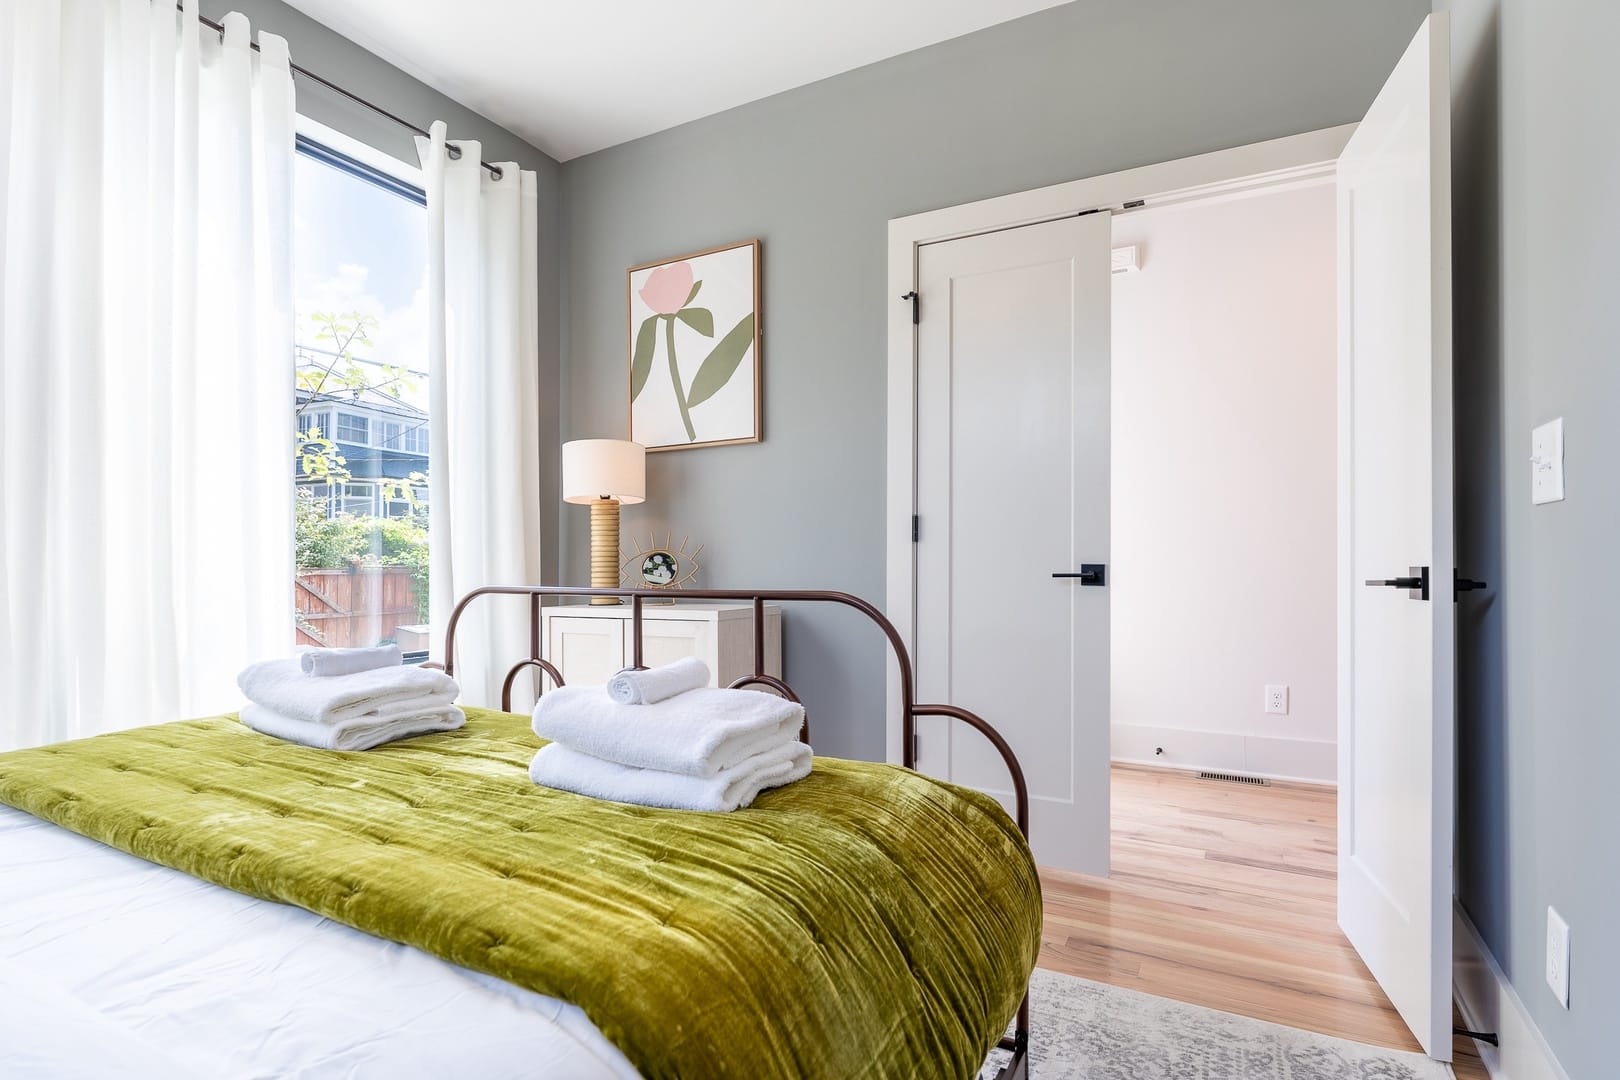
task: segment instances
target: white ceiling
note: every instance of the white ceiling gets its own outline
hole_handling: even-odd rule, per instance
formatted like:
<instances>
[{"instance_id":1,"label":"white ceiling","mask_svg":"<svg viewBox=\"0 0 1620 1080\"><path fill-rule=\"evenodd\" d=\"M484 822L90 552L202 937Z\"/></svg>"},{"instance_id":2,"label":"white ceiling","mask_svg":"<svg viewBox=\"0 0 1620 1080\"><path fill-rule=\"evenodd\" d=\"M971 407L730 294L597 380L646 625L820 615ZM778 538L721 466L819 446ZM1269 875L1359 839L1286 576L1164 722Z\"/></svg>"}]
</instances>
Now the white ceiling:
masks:
<instances>
[{"instance_id":1,"label":"white ceiling","mask_svg":"<svg viewBox=\"0 0 1620 1080\"><path fill-rule=\"evenodd\" d=\"M879 60L1060 4L1066 0L456 0L287 0L294 7L563 161ZM319 73L342 84L341 71Z\"/></svg>"}]
</instances>

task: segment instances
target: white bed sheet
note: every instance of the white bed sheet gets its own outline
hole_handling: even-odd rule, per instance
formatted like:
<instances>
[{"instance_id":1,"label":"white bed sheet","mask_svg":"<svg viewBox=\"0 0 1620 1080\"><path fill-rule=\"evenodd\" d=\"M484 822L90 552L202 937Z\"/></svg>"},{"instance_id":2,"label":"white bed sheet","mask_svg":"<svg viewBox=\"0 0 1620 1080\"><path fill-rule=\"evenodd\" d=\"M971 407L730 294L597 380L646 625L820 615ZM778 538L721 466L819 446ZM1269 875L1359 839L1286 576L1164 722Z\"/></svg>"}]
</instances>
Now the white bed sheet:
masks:
<instances>
[{"instance_id":1,"label":"white bed sheet","mask_svg":"<svg viewBox=\"0 0 1620 1080\"><path fill-rule=\"evenodd\" d=\"M578 1008L366 934L294 907L251 898L131 856L10 808L0 806L0 1075L12 1080L73 1077L168 1078L556 1077L565 1080L624 1080L638 1073Z\"/></svg>"}]
</instances>

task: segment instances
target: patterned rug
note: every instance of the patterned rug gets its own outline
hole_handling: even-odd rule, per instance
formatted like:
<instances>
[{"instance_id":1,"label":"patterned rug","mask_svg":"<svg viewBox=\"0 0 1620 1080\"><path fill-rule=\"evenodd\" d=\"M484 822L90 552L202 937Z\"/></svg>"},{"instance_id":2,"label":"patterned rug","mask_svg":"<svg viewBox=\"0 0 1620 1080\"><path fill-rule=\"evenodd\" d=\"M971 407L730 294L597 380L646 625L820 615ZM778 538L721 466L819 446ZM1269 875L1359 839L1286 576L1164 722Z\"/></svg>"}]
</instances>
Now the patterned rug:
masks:
<instances>
[{"instance_id":1,"label":"patterned rug","mask_svg":"<svg viewBox=\"0 0 1620 1080\"><path fill-rule=\"evenodd\" d=\"M1374 1047L1038 969L1032 984L1030 1080L1371 1080L1449 1080L1451 1070L1423 1055ZM986 1064L980 1080L992 1080L1009 1055L997 1051Z\"/></svg>"}]
</instances>

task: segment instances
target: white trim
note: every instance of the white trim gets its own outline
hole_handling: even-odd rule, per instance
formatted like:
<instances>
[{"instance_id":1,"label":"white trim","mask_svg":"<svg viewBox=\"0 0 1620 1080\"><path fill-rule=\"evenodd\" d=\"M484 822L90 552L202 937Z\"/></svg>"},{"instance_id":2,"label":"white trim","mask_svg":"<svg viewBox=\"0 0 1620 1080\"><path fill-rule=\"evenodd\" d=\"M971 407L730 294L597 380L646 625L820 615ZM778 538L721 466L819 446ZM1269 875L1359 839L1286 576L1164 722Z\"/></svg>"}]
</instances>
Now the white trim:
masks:
<instances>
[{"instance_id":1,"label":"white trim","mask_svg":"<svg viewBox=\"0 0 1620 1080\"><path fill-rule=\"evenodd\" d=\"M1545 1038L1460 904L1454 901L1454 945L1453 978L1454 999L1469 1030L1498 1033L1500 1047L1474 1043L1492 1080L1570 1080Z\"/></svg>"},{"instance_id":2,"label":"white trim","mask_svg":"<svg viewBox=\"0 0 1620 1080\"><path fill-rule=\"evenodd\" d=\"M422 170L353 137L301 114L297 114L295 120L296 133L350 157L361 163L418 188L424 187L424 178Z\"/></svg>"},{"instance_id":3,"label":"white trim","mask_svg":"<svg viewBox=\"0 0 1620 1080\"><path fill-rule=\"evenodd\" d=\"M887 283L890 303L887 331L886 613L910 649L915 645L915 584L911 529L915 503L915 447L916 347L911 304L900 297L916 288L918 247L925 244L1051 220L1098 208L1120 208L1127 202L1146 199L1148 209L1211 197L1236 197L1257 188L1311 181L1330 171L1356 126L1351 124L1113 173L889 220ZM902 760L900 702L897 664L889 662L886 755L891 763Z\"/></svg>"},{"instance_id":4,"label":"white trim","mask_svg":"<svg viewBox=\"0 0 1620 1080\"><path fill-rule=\"evenodd\" d=\"M1118 723L1111 725L1111 761L1184 770L1210 770L1336 787L1336 745L1330 741ZM1154 753L1159 747L1165 751L1162 755Z\"/></svg>"}]
</instances>

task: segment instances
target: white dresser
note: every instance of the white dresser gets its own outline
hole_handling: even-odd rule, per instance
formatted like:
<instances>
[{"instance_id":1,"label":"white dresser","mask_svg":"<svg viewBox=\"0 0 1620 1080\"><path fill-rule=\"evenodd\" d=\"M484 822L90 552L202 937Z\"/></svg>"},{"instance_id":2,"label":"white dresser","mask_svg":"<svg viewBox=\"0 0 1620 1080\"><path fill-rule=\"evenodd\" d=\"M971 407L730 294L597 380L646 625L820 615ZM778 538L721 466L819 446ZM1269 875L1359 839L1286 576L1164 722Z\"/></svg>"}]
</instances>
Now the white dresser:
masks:
<instances>
[{"instance_id":1,"label":"white dresser","mask_svg":"<svg viewBox=\"0 0 1620 1080\"><path fill-rule=\"evenodd\" d=\"M695 603L645 604L642 610L643 666L656 667L690 656L703 660L712 672L711 686L723 686L753 671L753 610L750 604ZM546 658L557 667L568 685L600 685L633 661L631 606L627 603L619 606L567 605L542 609L542 630ZM765 673L781 678L781 608L765 607Z\"/></svg>"}]
</instances>

